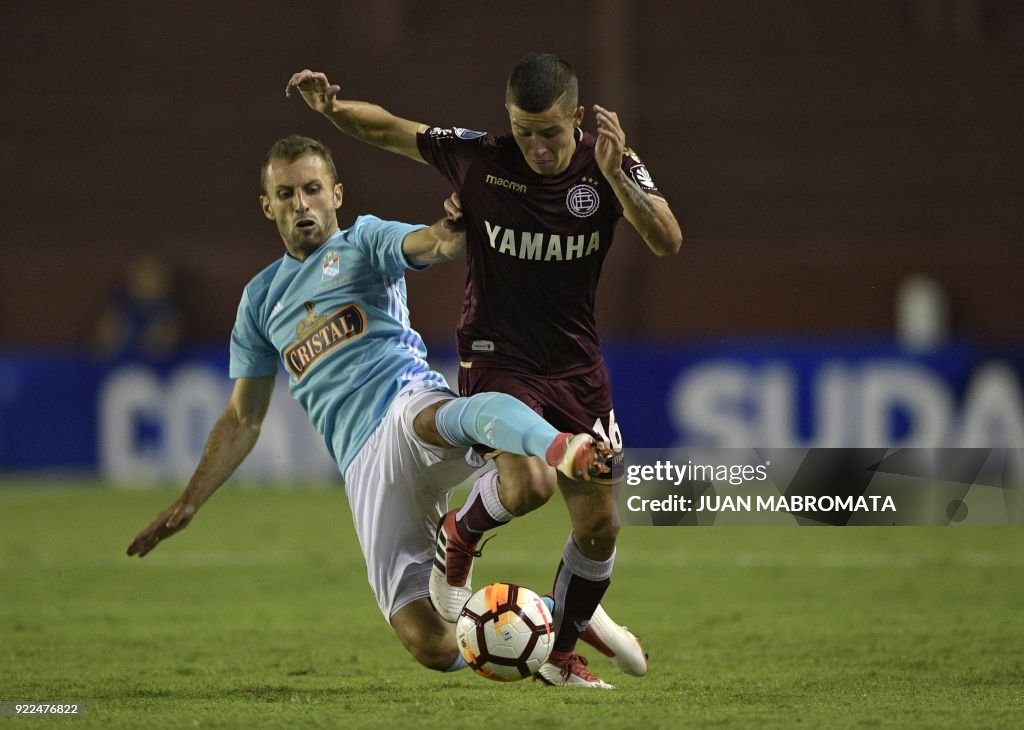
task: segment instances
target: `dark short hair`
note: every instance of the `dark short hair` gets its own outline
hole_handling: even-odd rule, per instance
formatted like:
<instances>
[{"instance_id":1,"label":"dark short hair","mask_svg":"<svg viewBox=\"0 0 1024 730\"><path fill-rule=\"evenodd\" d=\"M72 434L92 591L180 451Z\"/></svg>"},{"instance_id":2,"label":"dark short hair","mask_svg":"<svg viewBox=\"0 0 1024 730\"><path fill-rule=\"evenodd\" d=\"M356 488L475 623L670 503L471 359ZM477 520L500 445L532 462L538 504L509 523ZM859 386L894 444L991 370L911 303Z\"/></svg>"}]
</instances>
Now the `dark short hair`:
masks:
<instances>
[{"instance_id":1,"label":"dark short hair","mask_svg":"<svg viewBox=\"0 0 1024 730\"><path fill-rule=\"evenodd\" d=\"M575 71L567 61L550 53L533 53L520 60L513 70L507 82L506 103L513 104L528 113L539 113L545 111L563 96L566 108L573 109L578 105L579 93L578 80Z\"/></svg>"},{"instance_id":2,"label":"dark short hair","mask_svg":"<svg viewBox=\"0 0 1024 730\"><path fill-rule=\"evenodd\" d=\"M266 172L272 160L279 159L292 162L307 154L317 155L324 160L332 178L332 184L338 183L338 174L330 150L327 146L315 139L299 135L291 135L275 142L268 152L261 166L259 174L259 183L261 192L267 195L266 184Z\"/></svg>"}]
</instances>

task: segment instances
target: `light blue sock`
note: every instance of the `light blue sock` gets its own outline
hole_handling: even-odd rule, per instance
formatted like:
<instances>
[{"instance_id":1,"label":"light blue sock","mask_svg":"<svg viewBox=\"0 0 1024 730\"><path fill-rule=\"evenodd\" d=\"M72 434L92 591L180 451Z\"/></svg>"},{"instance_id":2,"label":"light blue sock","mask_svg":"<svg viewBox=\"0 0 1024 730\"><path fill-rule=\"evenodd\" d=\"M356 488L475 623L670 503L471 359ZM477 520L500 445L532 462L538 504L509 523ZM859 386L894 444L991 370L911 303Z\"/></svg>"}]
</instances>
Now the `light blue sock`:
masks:
<instances>
[{"instance_id":1,"label":"light blue sock","mask_svg":"<svg viewBox=\"0 0 1024 730\"><path fill-rule=\"evenodd\" d=\"M458 652L455 661L447 669L443 670L445 673L458 671L467 667L468 665L462 656L461 652Z\"/></svg>"},{"instance_id":2,"label":"light blue sock","mask_svg":"<svg viewBox=\"0 0 1024 730\"><path fill-rule=\"evenodd\" d=\"M553 616L554 610L555 602L553 597L548 595L541 596L541 600L547 607L549 611Z\"/></svg>"},{"instance_id":3,"label":"light blue sock","mask_svg":"<svg viewBox=\"0 0 1024 730\"><path fill-rule=\"evenodd\" d=\"M545 458L547 450L559 432L528 406L514 397L505 394L488 392L450 401L436 411L435 422L439 432L450 444L468 446L476 444L488 445L496 449L518 454Z\"/></svg>"}]
</instances>

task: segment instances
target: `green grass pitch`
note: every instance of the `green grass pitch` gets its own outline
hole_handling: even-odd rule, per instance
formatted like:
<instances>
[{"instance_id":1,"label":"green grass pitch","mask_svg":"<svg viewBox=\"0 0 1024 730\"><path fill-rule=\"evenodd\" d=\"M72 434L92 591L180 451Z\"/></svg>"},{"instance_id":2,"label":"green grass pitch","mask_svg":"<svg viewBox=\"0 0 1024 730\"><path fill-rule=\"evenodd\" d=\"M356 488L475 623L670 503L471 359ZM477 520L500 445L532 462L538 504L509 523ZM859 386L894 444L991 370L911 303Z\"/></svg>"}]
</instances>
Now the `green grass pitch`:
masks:
<instances>
[{"instance_id":1,"label":"green grass pitch","mask_svg":"<svg viewBox=\"0 0 1024 730\"><path fill-rule=\"evenodd\" d=\"M468 672L437 674L418 667L387 628L370 594L343 493L339 488L285 491L227 485L205 506L191 526L140 561L123 555L130 540L177 491L112 490L88 484L53 487L8 483L0 487L0 700L84 700L85 717L1 721L15 727L59 724L68 727L541 727L1023 727L1024 719L1024 532L1019 528L623 528L614 582L604 602L611 615L640 633L651 653L651 671L642 680L620 675L603 656L591 655L591 668L619 687L613 692L559 690L528 682L500 686ZM477 565L476 585L503 579L547 590L568 530L566 512L557 500L499 532Z\"/></svg>"}]
</instances>

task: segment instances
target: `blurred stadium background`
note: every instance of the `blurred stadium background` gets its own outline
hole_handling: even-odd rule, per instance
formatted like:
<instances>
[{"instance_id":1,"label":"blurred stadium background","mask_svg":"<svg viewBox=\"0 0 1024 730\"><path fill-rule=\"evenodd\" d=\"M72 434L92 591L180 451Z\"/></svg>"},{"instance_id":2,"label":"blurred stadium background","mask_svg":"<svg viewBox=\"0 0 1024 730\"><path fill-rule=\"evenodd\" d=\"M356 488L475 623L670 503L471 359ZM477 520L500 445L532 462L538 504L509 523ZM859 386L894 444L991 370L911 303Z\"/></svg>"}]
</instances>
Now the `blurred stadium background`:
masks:
<instances>
[{"instance_id":1,"label":"blurred stadium background","mask_svg":"<svg viewBox=\"0 0 1024 730\"><path fill-rule=\"evenodd\" d=\"M644 157L682 222L686 239L681 256L659 261L624 224L605 268L598 309L624 432L630 445L1017 446L1024 444L1021 379L1024 332L1019 282L1024 266L1024 83L1024 7L1009 0L876 0L869 2L614 2L440 4L387 0L381 2L215 3L57 3L5 5L0 37L5 113L0 121L4 161L0 286L0 470L66 470L128 478L188 474L225 396L226 343L241 287L282 250L275 232L256 209L256 169L270 142L292 131L317 136L333 145L346 191L343 226L362 213L424 222L439 216L447 185L433 171L349 140L282 91L291 72L309 67L326 71L348 97L371 100L418 121L503 131L503 83L511 64L529 50L553 50L576 64L584 102L618 110L630 144ZM157 363L96 356L92 343L106 303L133 261L147 254L169 266L184 333L180 352ZM409 279L414 320L441 366L449 368L464 274L454 264ZM330 474L331 465L303 448L282 388L277 399L289 426L269 432L249 474Z\"/></svg>"}]
</instances>

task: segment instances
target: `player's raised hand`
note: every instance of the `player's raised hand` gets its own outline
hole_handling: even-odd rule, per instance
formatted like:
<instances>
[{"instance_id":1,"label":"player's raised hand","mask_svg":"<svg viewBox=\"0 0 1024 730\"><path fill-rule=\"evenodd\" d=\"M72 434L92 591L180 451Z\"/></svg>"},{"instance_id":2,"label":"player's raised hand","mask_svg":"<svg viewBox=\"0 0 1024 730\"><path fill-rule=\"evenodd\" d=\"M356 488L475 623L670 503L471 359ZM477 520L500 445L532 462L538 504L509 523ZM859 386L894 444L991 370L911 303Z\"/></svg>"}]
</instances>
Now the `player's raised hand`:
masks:
<instances>
[{"instance_id":1,"label":"player's raised hand","mask_svg":"<svg viewBox=\"0 0 1024 730\"><path fill-rule=\"evenodd\" d=\"M617 114L596 104L593 108L596 117L598 133L595 148L595 157L604 176L609 180L621 168L622 158L626 148L625 141L625 134L620 125Z\"/></svg>"},{"instance_id":2,"label":"player's raised hand","mask_svg":"<svg viewBox=\"0 0 1024 730\"><path fill-rule=\"evenodd\" d=\"M457 224L462 221L463 215L461 202L457 193L452 193L444 202L444 208L447 219L453 224Z\"/></svg>"},{"instance_id":3,"label":"player's raised hand","mask_svg":"<svg viewBox=\"0 0 1024 730\"><path fill-rule=\"evenodd\" d=\"M160 541L182 530L189 524L197 509L194 505L184 503L180 500L163 511L143 530L137 534L127 550L127 555L143 557L158 545Z\"/></svg>"},{"instance_id":4,"label":"player's raised hand","mask_svg":"<svg viewBox=\"0 0 1024 730\"><path fill-rule=\"evenodd\" d=\"M297 89L302 97L309 107L321 113L325 113L331 109L336 96L340 91L340 87L330 83L325 74L306 69L292 75L286 88L286 96L291 96L292 89Z\"/></svg>"}]
</instances>

